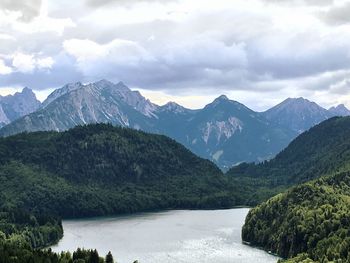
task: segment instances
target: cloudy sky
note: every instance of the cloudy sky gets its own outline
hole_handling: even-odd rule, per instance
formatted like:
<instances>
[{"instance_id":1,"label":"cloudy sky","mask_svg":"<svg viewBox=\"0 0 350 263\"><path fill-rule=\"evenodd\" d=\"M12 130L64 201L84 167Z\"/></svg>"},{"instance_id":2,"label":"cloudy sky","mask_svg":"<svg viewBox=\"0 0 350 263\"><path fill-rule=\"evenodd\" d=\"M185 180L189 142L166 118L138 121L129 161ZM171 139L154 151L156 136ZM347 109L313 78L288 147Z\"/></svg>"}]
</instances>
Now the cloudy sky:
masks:
<instances>
[{"instance_id":1,"label":"cloudy sky","mask_svg":"<svg viewBox=\"0 0 350 263\"><path fill-rule=\"evenodd\" d=\"M159 104L172 100L191 108L201 107L221 94L226 94L229 98L237 100L256 110L263 110L288 97L305 97L327 107L342 103L350 107L350 1L336 0L162 0L0 0L0 94L4 95L28 86L42 99L52 90L70 82L90 82L105 78L114 81L122 81L133 89L138 89L147 97Z\"/></svg>"}]
</instances>

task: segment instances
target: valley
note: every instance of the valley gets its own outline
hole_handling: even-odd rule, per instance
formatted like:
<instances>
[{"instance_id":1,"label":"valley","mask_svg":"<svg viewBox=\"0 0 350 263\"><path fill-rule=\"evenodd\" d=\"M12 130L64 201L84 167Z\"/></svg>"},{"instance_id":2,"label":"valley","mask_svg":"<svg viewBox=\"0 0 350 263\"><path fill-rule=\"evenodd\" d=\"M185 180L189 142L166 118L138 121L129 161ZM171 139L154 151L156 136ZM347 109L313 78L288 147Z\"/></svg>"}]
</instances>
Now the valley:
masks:
<instances>
[{"instance_id":1,"label":"valley","mask_svg":"<svg viewBox=\"0 0 350 263\"><path fill-rule=\"evenodd\" d=\"M241 244L240 229L243 224L242 238L250 244L261 247L293 262L302 260L327 262L348 257L347 226L349 206L348 177L350 158L350 117L333 117L321 109L321 115L312 122L304 122L287 127L281 119L274 123L261 113L256 113L239 103L222 96L201 110L193 111L172 103L159 107L146 100L138 104L141 94L135 93L136 98L125 96L131 92L125 85L103 81L87 85L77 83L52 93L40 109L5 126L0 130L3 134L17 127L32 127L35 132L26 132L0 138L0 188L1 192L0 215L0 254L10 262L13 255L21 255L22 260L15 263L56 258L61 262L69 261L72 254L75 259L99 258L96 250L82 250L77 247L88 245L105 255L111 249L117 260L119 248L109 247L109 243L79 243L59 246L71 242L63 234L67 229L61 219L74 219L100 216L123 215L164 210L194 209L207 211L186 211L194 216L202 214L201 219L225 209L241 206L258 206L249 211L240 209L223 210L229 212L246 211L235 221L235 214L219 216L224 222L205 226L199 240L193 241L205 250L197 249L199 254L183 254L187 246L173 248L173 252L165 250L152 256L140 253L145 261L167 260L163 256L168 255L176 261L183 257L186 262L195 262L200 258L207 261L228 262L249 262L251 256L268 260L278 260L260 251ZM247 161L234 166L225 173L212 161L197 156L176 140L161 135L159 123L171 131L173 137L179 136L178 130L171 128L174 123L181 129L188 129L187 138L199 145L195 130L206 122L202 147L210 147L213 133L216 140L221 140L221 136L235 145L237 157ZM282 138L293 138L292 134L297 137L275 157L258 163L252 162L242 149L253 151L257 147L267 155L284 147L276 144ZM286 113L287 108L296 115L288 100L267 113L270 117L273 111ZM63 238L56 251L67 249L75 253L59 254L42 248L56 243ZM133 247L121 253L122 260L129 261L137 254L132 253L140 248ZM313 115L318 106L303 99L296 99L297 108L311 104ZM236 230L222 236L219 226L228 227L230 221ZM68 99L76 103L77 96L81 111L65 106ZM204 250L226 252L213 259ZM200 240L211 240L214 232L218 248ZM225 150L219 150L212 156L217 162L224 154ZM130 120L122 113L122 109L136 118ZM263 143L272 141L274 145L269 148ZM105 99L120 98L108 104ZM117 116L110 124L108 116ZM312 128L303 133L303 129L315 124ZM244 142L253 142L252 149ZM235 152L230 152L230 157L235 158ZM41 131L41 127L48 127L47 131ZM261 141L261 131L266 137ZM324 247L332 247L331 253ZM245 213L249 214L244 224ZM315 237L314 232L323 233ZM98 98L99 102L89 103ZM118 228L118 218L114 227ZM182 125L185 118L187 126ZM242 253L233 252L242 249Z\"/></svg>"},{"instance_id":2,"label":"valley","mask_svg":"<svg viewBox=\"0 0 350 263\"><path fill-rule=\"evenodd\" d=\"M350 117L336 117L325 121L299 136L284 150L270 161L257 164L241 164L225 174L210 161L197 157L180 144L166 137L106 124L94 124L79 126L64 132L44 132L24 133L0 139L0 175L2 222L2 244L8 246L17 240L29 251L58 241L62 237L63 229L60 218L80 218L172 209L210 209L231 208L235 206L261 204L249 211L242 233L243 240L286 258L294 257L317 260L319 255L328 260L347 257L346 238L341 248L334 247L331 254L324 250L324 242L339 244L336 240L347 236L347 217L349 209L348 172L350 156L348 152ZM320 236L311 238L313 232L327 231ZM33 257L41 257L33 250ZM234 220L231 215L223 220ZM243 225L242 217L236 224ZM65 247L73 252L76 247ZM99 247L105 253L108 248ZM328 223L321 223L326 219ZM306 182L313 179L317 181ZM283 236L288 238L280 240Z\"/></svg>"}]
</instances>

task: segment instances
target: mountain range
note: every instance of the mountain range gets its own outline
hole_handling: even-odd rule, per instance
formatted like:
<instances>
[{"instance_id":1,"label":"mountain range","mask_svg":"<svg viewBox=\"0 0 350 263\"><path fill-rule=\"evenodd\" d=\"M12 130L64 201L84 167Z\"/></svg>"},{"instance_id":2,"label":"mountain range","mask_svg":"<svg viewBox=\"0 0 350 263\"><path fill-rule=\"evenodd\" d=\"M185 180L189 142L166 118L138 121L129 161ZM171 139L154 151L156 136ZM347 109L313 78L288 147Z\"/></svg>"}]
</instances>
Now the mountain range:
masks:
<instances>
[{"instance_id":1,"label":"mountain range","mask_svg":"<svg viewBox=\"0 0 350 263\"><path fill-rule=\"evenodd\" d=\"M272 108L264 112L255 112L237 101L229 100L226 96L222 95L202 109L196 110L187 109L173 102L158 106L142 96L138 91L131 91L122 81L116 84L106 80L101 80L93 83L85 84L80 82L68 84L50 94L44 102L40 104L31 90L26 88L20 93L0 98L0 121L4 126L0 131L0 136L7 136L26 131L45 131L49 130L60 131L66 130L77 125L93 123L105 123L142 130L148 132L166 135L181 143L199 156L212 160L224 170L242 162L258 162L271 158L284 148L298 135L316 124L333 116L343 116L350 115L350 111L343 105L325 109L315 103L302 98L289 98Z\"/></svg>"}]
</instances>

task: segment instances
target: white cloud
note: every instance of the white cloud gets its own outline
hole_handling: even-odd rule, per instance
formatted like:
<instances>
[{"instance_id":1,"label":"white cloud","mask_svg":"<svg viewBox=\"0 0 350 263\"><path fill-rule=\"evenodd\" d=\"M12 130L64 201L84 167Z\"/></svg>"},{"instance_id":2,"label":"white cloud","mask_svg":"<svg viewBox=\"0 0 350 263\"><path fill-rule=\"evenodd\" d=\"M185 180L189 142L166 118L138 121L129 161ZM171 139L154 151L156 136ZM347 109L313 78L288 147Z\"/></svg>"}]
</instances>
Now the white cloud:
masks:
<instances>
[{"instance_id":1,"label":"white cloud","mask_svg":"<svg viewBox=\"0 0 350 263\"><path fill-rule=\"evenodd\" d=\"M63 47L66 52L71 55L80 60L99 59L98 58L106 56L108 54L108 50L107 46L100 45L95 42L91 40L85 39L71 39L69 40L65 40L63 43Z\"/></svg>"},{"instance_id":2,"label":"white cloud","mask_svg":"<svg viewBox=\"0 0 350 263\"><path fill-rule=\"evenodd\" d=\"M0 40L14 40L16 39L12 36L8 34L1 34L0 32Z\"/></svg>"},{"instance_id":3,"label":"white cloud","mask_svg":"<svg viewBox=\"0 0 350 263\"><path fill-rule=\"evenodd\" d=\"M18 22L13 24L13 28L18 31L27 34L40 33L49 32L53 32L59 35L62 35L65 29L69 27L74 27L75 25L71 19L60 19L52 18L45 16L39 16L34 18L31 22L27 23L23 22Z\"/></svg>"},{"instance_id":4,"label":"white cloud","mask_svg":"<svg viewBox=\"0 0 350 263\"><path fill-rule=\"evenodd\" d=\"M77 62L77 68L87 76L92 77L96 76L97 77L109 72L117 71L117 66L119 69L124 68L132 68L140 66L144 62L153 61L153 57L142 47L135 42L126 40L117 39L105 44L99 44L90 40L74 39L64 41L63 46L66 52L76 58ZM130 74L134 74L131 71Z\"/></svg>"},{"instance_id":5,"label":"white cloud","mask_svg":"<svg viewBox=\"0 0 350 263\"><path fill-rule=\"evenodd\" d=\"M24 73L30 73L34 70L35 66L35 61L33 57L33 55L30 55L21 53L17 53L13 55L13 59L12 62L13 67L17 69L17 71Z\"/></svg>"},{"instance_id":6,"label":"white cloud","mask_svg":"<svg viewBox=\"0 0 350 263\"><path fill-rule=\"evenodd\" d=\"M31 1L25 1L26 3L21 3L21 1L15 0L8 1L4 0L7 4L0 3L0 25L0 29L2 26L6 32L9 28L11 29L10 33L16 33L29 34L51 32L62 35L66 28L74 27L76 25L71 18L53 18L48 15L48 0L39 1L37 0L31 0L37 2L32 6L28 4Z\"/></svg>"},{"instance_id":7,"label":"white cloud","mask_svg":"<svg viewBox=\"0 0 350 263\"><path fill-rule=\"evenodd\" d=\"M12 65L16 70L17 71L23 73L31 73L36 69L50 69L54 63L54 62L53 58L49 57L39 57L33 54L25 54L20 52L16 52L16 53L12 55Z\"/></svg>"},{"instance_id":8,"label":"white cloud","mask_svg":"<svg viewBox=\"0 0 350 263\"><path fill-rule=\"evenodd\" d=\"M36 64L39 69L48 69L52 68L52 67L54 63L54 62L53 58L49 57L44 57L46 58L40 58L36 59Z\"/></svg>"},{"instance_id":9,"label":"white cloud","mask_svg":"<svg viewBox=\"0 0 350 263\"><path fill-rule=\"evenodd\" d=\"M1 58L0 60L0 75L4 75L12 73L12 68L6 65L5 63Z\"/></svg>"}]
</instances>

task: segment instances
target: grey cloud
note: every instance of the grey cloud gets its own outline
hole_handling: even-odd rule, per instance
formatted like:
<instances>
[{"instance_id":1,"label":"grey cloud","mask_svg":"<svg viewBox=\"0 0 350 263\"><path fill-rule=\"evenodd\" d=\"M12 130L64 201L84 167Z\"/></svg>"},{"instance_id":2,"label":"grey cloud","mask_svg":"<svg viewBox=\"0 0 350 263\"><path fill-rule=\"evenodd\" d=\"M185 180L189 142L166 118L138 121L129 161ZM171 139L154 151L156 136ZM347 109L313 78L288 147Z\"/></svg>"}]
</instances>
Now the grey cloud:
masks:
<instances>
[{"instance_id":1,"label":"grey cloud","mask_svg":"<svg viewBox=\"0 0 350 263\"><path fill-rule=\"evenodd\" d=\"M0 9L2 9L14 11L18 11L22 12L22 15L21 20L27 22L39 15L40 11L41 4L41 0L1 0L0 3Z\"/></svg>"},{"instance_id":2,"label":"grey cloud","mask_svg":"<svg viewBox=\"0 0 350 263\"><path fill-rule=\"evenodd\" d=\"M311 5L330 5L334 3L334 0L305 0L305 3Z\"/></svg>"},{"instance_id":3,"label":"grey cloud","mask_svg":"<svg viewBox=\"0 0 350 263\"><path fill-rule=\"evenodd\" d=\"M348 52L346 47L341 48L337 47L329 48L325 47L324 49L314 53L311 51L304 54L289 54L287 49L285 54L275 55L270 56L263 53L259 53L252 49L248 54L250 63L250 69L260 75L268 75L275 79L283 79L296 78L316 75L323 72L340 70L350 68L350 62L348 58Z\"/></svg>"},{"instance_id":4,"label":"grey cloud","mask_svg":"<svg viewBox=\"0 0 350 263\"><path fill-rule=\"evenodd\" d=\"M87 5L91 7L99 7L110 4L130 4L142 2L156 2L177 1L175 0L86 0Z\"/></svg>"},{"instance_id":5,"label":"grey cloud","mask_svg":"<svg viewBox=\"0 0 350 263\"><path fill-rule=\"evenodd\" d=\"M321 12L318 14L321 19L328 23L332 25L336 25L348 23L350 22L350 2L349 2L347 3L346 3L341 6L336 6L331 8L327 11Z\"/></svg>"},{"instance_id":6,"label":"grey cloud","mask_svg":"<svg viewBox=\"0 0 350 263\"><path fill-rule=\"evenodd\" d=\"M265 2L269 4L294 4L294 5L298 4L303 4L315 6L323 6L330 5L334 3L334 0L306 0L302 1L294 0L262 0Z\"/></svg>"},{"instance_id":7,"label":"grey cloud","mask_svg":"<svg viewBox=\"0 0 350 263\"><path fill-rule=\"evenodd\" d=\"M15 72L11 74L7 75L0 75L0 82L2 87L20 86L24 87L25 86L38 90L43 90L49 88L56 88L62 86L67 83L72 82L80 81L84 80L84 76L78 71L76 69L74 65L74 61L69 57L65 55L61 55L55 58L56 62L50 70L51 71L45 70L35 69L32 73L26 74L19 72Z\"/></svg>"},{"instance_id":8,"label":"grey cloud","mask_svg":"<svg viewBox=\"0 0 350 263\"><path fill-rule=\"evenodd\" d=\"M330 91L334 94L341 95L346 94L349 92L350 88L350 79L347 75L347 77L337 80L339 81L334 81L330 86Z\"/></svg>"}]
</instances>

